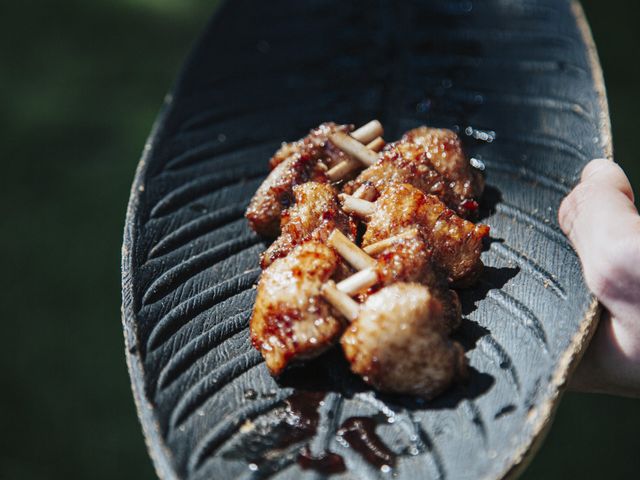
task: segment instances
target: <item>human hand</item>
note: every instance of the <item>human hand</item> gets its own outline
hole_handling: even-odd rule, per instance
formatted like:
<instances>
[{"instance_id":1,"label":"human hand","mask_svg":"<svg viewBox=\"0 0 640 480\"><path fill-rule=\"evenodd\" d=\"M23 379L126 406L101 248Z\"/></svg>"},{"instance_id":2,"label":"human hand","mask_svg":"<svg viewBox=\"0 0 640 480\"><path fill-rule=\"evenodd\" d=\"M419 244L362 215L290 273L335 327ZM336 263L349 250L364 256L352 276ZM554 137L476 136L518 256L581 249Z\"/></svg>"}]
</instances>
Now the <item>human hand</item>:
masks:
<instances>
[{"instance_id":1,"label":"human hand","mask_svg":"<svg viewBox=\"0 0 640 480\"><path fill-rule=\"evenodd\" d=\"M570 388L580 391L606 393L640 397L640 217L634 205L632 188L622 169L612 161L600 159L589 162L582 174L581 181L562 203L559 210L559 223L580 257L587 285L606 309L592 341L571 380Z\"/></svg>"}]
</instances>

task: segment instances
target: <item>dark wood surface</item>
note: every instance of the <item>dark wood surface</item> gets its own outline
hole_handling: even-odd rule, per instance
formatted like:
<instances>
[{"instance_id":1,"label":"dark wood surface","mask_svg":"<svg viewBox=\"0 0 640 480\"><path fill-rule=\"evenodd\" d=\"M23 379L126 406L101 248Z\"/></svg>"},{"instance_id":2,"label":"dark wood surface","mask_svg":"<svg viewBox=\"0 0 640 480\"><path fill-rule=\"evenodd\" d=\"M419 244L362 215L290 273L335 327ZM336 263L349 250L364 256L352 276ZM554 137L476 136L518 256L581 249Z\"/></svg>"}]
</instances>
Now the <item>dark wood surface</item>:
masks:
<instances>
[{"instance_id":1,"label":"dark wood surface","mask_svg":"<svg viewBox=\"0 0 640 480\"><path fill-rule=\"evenodd\" d=\"M565 378L597 321L595 305L584 285L577 258L557 226L556 210L588 159L610 155L609 124L600 72L580 10L570 1L298 2L229 1L210 24L190 57L151 134L133 184L123 246L123 315L128 361L140 417L157 471L164 478L318 478L319 473L301 470L295 460L303 441L286 447L254 472L248 466L280 447L277 427L283 416L283 400L296 391L325 391L318 431L308 442L315 453L327 448L343 457L348 468L341 478L498 478L517 472L548 425ZM472 367L471 381L426 404L411 398L378 395L353 377L335 352L274 380L249 342L247 326L259 273L257 259L266 244L247 229L242 210L267 171L267 159L281 141L295 139L323 120L359 123L379 117L390 140L415 125L426 124L459 129L470 154L486 164L488 187L483 203L484 221L492 227L492 240L483 256L487 267L479 286L462 294L465 319L460 334ZM335 431L342 421L355 415L394 419L380 422L376 432L399 457L393 472L384 474L335 440Z\"/></svg>"}]
</instances>

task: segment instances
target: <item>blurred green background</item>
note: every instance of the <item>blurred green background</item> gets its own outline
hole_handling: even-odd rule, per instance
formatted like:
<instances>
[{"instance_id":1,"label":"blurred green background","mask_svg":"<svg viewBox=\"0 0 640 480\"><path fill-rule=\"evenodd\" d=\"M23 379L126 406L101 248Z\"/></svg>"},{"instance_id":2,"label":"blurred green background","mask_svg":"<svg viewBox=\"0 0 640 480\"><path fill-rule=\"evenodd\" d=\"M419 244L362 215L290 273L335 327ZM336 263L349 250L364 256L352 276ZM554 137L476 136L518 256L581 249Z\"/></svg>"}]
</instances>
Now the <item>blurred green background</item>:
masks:
<instances>
[{"instance_id":1,"label":"blurred green background","mask_svg":"<svg viewBox=\"0 0 640 480\"><path fill-rule=\"evenodd\" d=\"M2 321L0 419L0 479L113 479L155 478L136 416L125 365L120 320L120 249L126 203L137 160L164 95L171 86L182 60L218 2L198 0L66 0L55 2L26 0L6 2L0 7L0 159L0 248L4 274L0 276L0 309ZM566 394L549 437L524 477L528 479L593 478L637 478L640 468L637 439L640 428L640 403L634 400L590 395ZM637 190L640 183L640 165L634 144L640 107L640 67L637 61L640 44L640 8L637 2L591 0L583 2L593 29L605 73L613 123L616 158L626 168Z\"/></svg>"}]
</instances>

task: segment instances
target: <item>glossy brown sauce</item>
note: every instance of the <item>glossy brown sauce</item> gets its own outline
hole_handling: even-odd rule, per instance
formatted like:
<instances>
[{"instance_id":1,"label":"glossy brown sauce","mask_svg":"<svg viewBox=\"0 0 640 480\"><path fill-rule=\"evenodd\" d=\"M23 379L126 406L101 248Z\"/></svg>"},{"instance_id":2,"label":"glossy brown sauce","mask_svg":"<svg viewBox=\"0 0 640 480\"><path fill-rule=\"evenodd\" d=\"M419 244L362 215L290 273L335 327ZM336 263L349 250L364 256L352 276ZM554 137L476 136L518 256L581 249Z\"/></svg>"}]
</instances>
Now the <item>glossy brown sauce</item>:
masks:
<instances>
[{"instance_id":1,"label":"glossy brown sauce","mask_svg":"<svg viewBox=\"0 0 640 480\"><path fill-rule=\"evenodd\" d=\"M337 474L346 471L346 466L342 457L335 453L326 450L317 456L313 456L307 444L298 455L297 462L303 470L314 470L325 475Z\"/></svg>"},{"instance_id":2,"label":"glossy brown sauce","mask_svg":"<svg viewBox=\"0 0 640 480\"><path fill-rule=\"evenodd\" d=\"M278 448L282 448L287 446L313 437L316 433L320 417L318 410L319 405L325 396L325 392L314 392L298 391L285 400L285 411L283 417L285 427L285 431L278 444Z\"/></svg>"}]
</instances>

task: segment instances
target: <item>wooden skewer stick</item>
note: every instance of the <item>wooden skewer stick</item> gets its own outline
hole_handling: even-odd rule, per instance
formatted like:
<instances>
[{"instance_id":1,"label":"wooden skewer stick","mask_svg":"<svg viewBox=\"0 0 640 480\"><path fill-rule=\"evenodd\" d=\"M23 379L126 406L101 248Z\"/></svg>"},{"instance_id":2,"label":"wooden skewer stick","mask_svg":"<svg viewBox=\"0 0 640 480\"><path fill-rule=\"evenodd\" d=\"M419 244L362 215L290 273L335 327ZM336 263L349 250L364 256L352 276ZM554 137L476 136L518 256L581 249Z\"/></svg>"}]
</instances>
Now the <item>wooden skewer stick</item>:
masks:
<instances>
[{"instance_id":1,"label":"wooden skewer stick","mask_svg":"<svg viewBox=\"0 0 640 480\"><path fill-rule=\"evenodd\" d=\"M365 200L361 199L345 194L340 194L339 197L342 202L342 207L345 212L350 213L354 213L362 218L366 218L371 216L375 211L375 203Z\"/></svg>"},{"instance_id":2,"label":"wooden skewer stick","mask_svg":"<svg viewBox=\"0 0 640 480\"><path fill-rule=\"evenodd\" d=\"M344 160L335 165L327 172L327 176L331 182L336 182L344 178L352 172L362 167L362 162L353 158L349 158L346 160ZM375 148L371 151L378 152L382 148L379 143L376 143ZM382 146L384 146L384 141L379 137L382 142ZM376 142L375 139L372 143Z\"/></svg>"},{"instance_id":3,"label":"wooden skewer stick","mask_svg":"<svg viewBox=\"0 0 640 480\"><path fill-rule=\"evenodd\" d=\"M375 152L379 152L386 144L385 140L382 137L378 137L366 144L366 148L367 148Z\"/></svg>"},{"instance_id":4,"label":"wooden skewer stick","mask_svg":"<svg viewBox=\"0 0 640 480\"><path fill-rule=\"evenodd\" d=\"M413 228L399 234L374 243L367 246L362 249L369 255L375 255L379 253L391 245L398 240L414 238L419 234L418 228Z\"/></svg>"},{"instance_id":5,"label":"wooden skewer stick","mask_svg":"<svg viewBox=\"0 0 640 480\"><path fill-rule=\"evenodd\" d=\"M378 120L373 120L351 133L350 136L361 143L366 145L366 148L376 153L380 151L386 144L384 140L381 136L383 133L383 128L381 124ZM352 172L362 167L362 161L355 158L350 158L341 162L333 167L327 172L327 176L331 182L335 182L344 178Z\"/></svg>"},{"instance_id":6,"label":"wooden skewer stick","mask_svg":"<svg viewBox=\"0 0 640 480\"><path fill-rule=\"evenodd\" d=\"M373 120L355 130L350 134L353 138L360 142L360 143L367 144L373 141L379 137L383 135L383 127L381 123L377 120Z\"/></svg>"},{"instance_id":7,"label":"wooden skewer stick","mask_svg":"<svg viewBox=\"0 0 640 480\"><path fill-rule=\"evenodd\" d=\"M367 166L373 165L378 159L377 153L367 148L367 147L351 136L342 132L336 132L328 137L338 148L361 162Z\"/></svg>"},{"instance_id":8,"label":"wooden skewer stick","mask_svg":"<svg viewBox=\"0 0 640 480\"><path fill-rule=\"evenodd\" d=\"M377 262L367 254L343 234L339 230L335 229L328 238L328 242L352 267L360 271L337 284L337 288L348 295L353 295L364 289L368 288L374 285L379 281L376 269Z\"/></svg>"},{"instance_id":9,"label":"wooden skewer stick","mask_svg":"<svg viewBox=\"0 0 640 480\"><path fill-rule=\"evenodd\" d=\"M336 182L343 179L352 172L362 167L362 163L356 159L350 158L337 164L327 171L326 174L331 182Z\"/></svg>"},{"instance_id":10,"label":"wooden skewer stick","mask_svg":"<svg viewBox=\"0 0 640 480\"><path fill-rule=\"evenodd\" d=\"M359 248L344 235L339 230L335 229L328 238L328 243L351 265L358 270L362 270L376 265L376 261Z\"/></svg>"},{"instance_id":11,"label":"wooden skewer stick","mask_svg":"<svg viewBox=\"0 0 640 480\"><path fill-rule=\"evenodd\" d=\"M336 284L331 280L323 286L322 292L326 299L347 318L352 321L358 316L358 305L350 297L361 291L371 287L380 281L376 267L377 262L367 255L356 245L336 229L329 237L329 243L353 266L360 271ZM410 230L371 245L379 251L399 239L406 238L419 233L417 229ZM365 268L361 266L373 260L373 264Z\"/></svg>"},{"instance_id":12,"label":"wooden skewer stick","mask_svg":"<svg viewBox=\"0 0 640 480\"><path fill-rule=\"evenodd\" d=\"M362 270L343 280L337 284L337 288L342 292L350 296L352 296L375 285L379 280L378 274L373 266Z\"/></svg>"},{"instance_id":13,"label":"wooden skewer stick","mask_svg":"<svg viewBox=\"0 0 640 480\"><path fill-rule=\"evenodd\" d=\"M372 201L376 198L377 194L377 190L373 184L369 182L365 182L353 193L352 197L368 201Z\"/></svg>"},{"instance_id":14,"label":"wooden skewer stick","mask_svg":"<svg viewBox=\"0 0 640 480\"><path fill-rule=\"evenodd\" d=\"M325 299L341 313L351 322L357 319L359 312L359 304L351 298L346 293L339 291L332 279L322 286L322 293Z\"/></svg>"}]
</instances>

